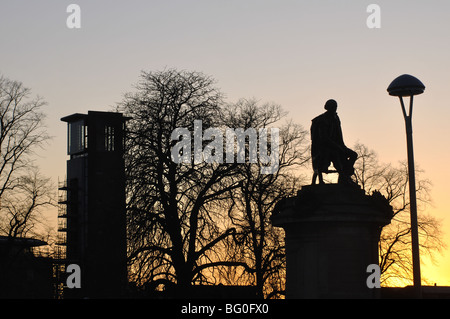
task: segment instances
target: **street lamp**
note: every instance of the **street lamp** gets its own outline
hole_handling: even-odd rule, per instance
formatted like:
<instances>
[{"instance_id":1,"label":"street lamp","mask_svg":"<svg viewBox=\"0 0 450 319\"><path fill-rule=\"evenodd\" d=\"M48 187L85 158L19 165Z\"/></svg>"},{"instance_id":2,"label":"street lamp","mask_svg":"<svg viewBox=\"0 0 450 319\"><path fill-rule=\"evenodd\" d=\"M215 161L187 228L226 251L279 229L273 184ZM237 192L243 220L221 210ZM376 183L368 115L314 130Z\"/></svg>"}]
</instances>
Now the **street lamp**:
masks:
<instances>
[{"instance_id":1,"label":"street lamp","mask_svg":"<svg viewBox=\"0 0 450 319\"><path fill-rule=\"evenodd\" d=\"M425 87L422 82L413 76L405 74L394 79L387 89L389 95L399 97L405 122L407 139L408 170L409 178L410 209L412 248L413 270L414 289L416 298L421 298L421 278L420 267L419 244L418 232L417 213L417 206L415 182L415 175L413 149L412 126L413 96L423 93L425 89ZM410 96L409 114L407 114L403 100L403 98L408 96Z\"/></svg>"}]
</instances>

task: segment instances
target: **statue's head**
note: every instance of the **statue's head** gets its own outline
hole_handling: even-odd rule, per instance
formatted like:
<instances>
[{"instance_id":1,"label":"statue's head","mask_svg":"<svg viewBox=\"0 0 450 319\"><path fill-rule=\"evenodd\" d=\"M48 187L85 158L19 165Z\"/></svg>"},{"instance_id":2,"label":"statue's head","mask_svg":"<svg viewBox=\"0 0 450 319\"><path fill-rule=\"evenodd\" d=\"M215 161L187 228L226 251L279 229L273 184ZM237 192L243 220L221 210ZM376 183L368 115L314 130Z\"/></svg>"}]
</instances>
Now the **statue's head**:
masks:
<instances>
[{"instance_id":1,"label":"statue's head","mask_svg":"<svg viewBox=\"0 0 450 319\"><path fill-rule=\"evenodd\" d=\"M332 112L336 112L337 108L337 102L335 100L331 99L329 100L325 103L325 104L324 108L328 111Z\"/></svg>"}]
</instances>

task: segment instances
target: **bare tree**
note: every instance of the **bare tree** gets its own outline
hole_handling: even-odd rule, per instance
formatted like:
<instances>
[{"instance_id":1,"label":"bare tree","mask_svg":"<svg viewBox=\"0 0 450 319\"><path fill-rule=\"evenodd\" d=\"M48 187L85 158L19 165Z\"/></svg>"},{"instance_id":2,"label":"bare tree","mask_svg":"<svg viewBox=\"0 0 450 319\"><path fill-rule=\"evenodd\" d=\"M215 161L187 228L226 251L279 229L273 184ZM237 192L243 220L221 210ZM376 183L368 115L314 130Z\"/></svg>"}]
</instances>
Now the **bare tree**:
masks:
<instances>
[{"instance_id":1,"label":"bare tree","mask_svg":"<svg viewBox=\"0 0 450 319\"><path fill-rule=\"evenodd\" d=\"M18 179L13 192L4 193L2 208L3 213L2 218L2 223L0 223L0 230L9 237L40 237L41 235L36 226L45 226L46 219L42 210L51 206L55 206L54 187L49 178L43 177L35 168L26 175L22 176Z\"/></svg>"},{"instance_id":2,"label":"bare tree","mask_svg":"<svg viewBox=\"0 0 450 319\"><path fill-rule=\"evenodd\" d=\"M7 236L9 240L2 252L3 258L0 258L0 281L5 283L12 269L17 266L16 262L22 251L14 249L13 242L15 238L28 237L39 239L44 239L49 233L48 225L43 214L43 209L53 204L53 193L50 179L42 176L34 165L33 156L35 151L44 145L49 138L44 127L44 115L40 109L46 103L39 97L32 99L30 89L24 87L22 83L9 80L0 75L0 235Z\"/></svg>"},{"instance_id":3,"label":"bare tree","mask_svg":"<svg viewBox=\"0 0 450 319\"><path fill-rule=\"evenodd\" d=\"M381 282L388 287L412 282L411 239L411 232L409 212L410 207L408 187L408 170L407 163L403 161L396 166L380 163L375 152L368 149L365 145L357 144L354 149L360 157L355 166L355 172L358 182L368 194L377 191L381 192L388 200L394 211L393 218L391 224L384 227L382 232L379 247L381 275ZM420 250L421 256L429 256L432 260L434 253L440 253L445 246L442 240L441 223L434 217L425 213L428 206L431 202L430 192L431 184L429 180L421 178L422 170L416 168L416 188L419 214L418 219Z\"/></svg>"},{"instance_id":4,"label":"bare tree","mask_svg":"<svg viewBox=\"0 0 450 319\"><path fill-rule=\"evenodd\" d=\"M35 151L43 146L49 138L46 132L44 124L44 115L40 109L46 104L40 97L30 98L31 91L20 82L12 81L1 76L0 81L0 224L0 229L3 234L13 237L26 235L31 231L36 223L39 208L50 203L49 194L49 180L41 176L33 166L33 156Z\"/></svg>"},{"instance_id":5,"label":"bare tree","mask_svg":"<svg viewBox=\"0 0 450 319\"><path fill-rule=\"evenodd\" d=\"M270 218L272 212L276 203L284 197L293 196L299 187L302 177L296 176L295 171L308 162L309 158L308 144L306 138L308 133L302 127L291 122L281 125L278 121L285 115L280 106L269 103L261 105L255 100L242 100L227 109L224 120L238 127L249 128L267 128L275 126L280 126L278 169L270 174L261 174L261 160L255 163L247 162L239 165L239 176L241 181L238 188L231 190L230 205L228 209L228 216L237 230L233 237L235 245L229 250L231 259L244 262L248 265L251 271L240 272L239 276L233 275L236 283L256 286L257 295L262 298L279 297L284 294L285 248L281 229L273 227ZM226 277L230 274L222 272Z\"/></svg>"},{"instance_id":6,"label":"bare tree","mask_svg":"<svg viewBox=\"0 0 450 319\"><path fill-rule=\"evenodd\" d=\"M204 274L208 268L231 263L215 259L210 255L216 245L236 231L232 228L223 228L220 222L222 207L220 202L229 196L228 192L237 186L239 181L233 178L236 173L236 164L200 161L195 158L195 143L176 155L187 155L187 161L176 163L173 158L172 148L182 141L191 143L191 134L180 140L172 140L174 130L181 128L194 133L194 121L201 120L203 126L200 130L220 125L220 106L222 102L222 94L214 86L214 82L210 77L198 72L179 71L171 69L158 72L143 72L140 81L136 86L136 92L127 94L118 108L132 118L129 122L126 157L129 256L130 272L134 281L139 285L151 284L151 286L176 284L182 290L194 283L203 283L209 279ZM207 142L202 142L202 148ZM244 263L239 264L246 267Z\"/></svg>"}]
</instances>

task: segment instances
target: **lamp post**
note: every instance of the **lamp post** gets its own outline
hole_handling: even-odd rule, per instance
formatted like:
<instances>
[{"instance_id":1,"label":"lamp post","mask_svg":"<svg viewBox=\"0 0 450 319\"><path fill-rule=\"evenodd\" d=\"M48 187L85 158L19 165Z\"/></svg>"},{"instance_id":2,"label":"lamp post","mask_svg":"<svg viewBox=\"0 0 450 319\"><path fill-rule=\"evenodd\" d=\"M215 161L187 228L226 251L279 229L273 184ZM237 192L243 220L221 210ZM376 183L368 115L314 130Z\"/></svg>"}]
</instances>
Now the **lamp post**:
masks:
<instances>
[{"instance_id":1,"label":"lamp post","mask_svg":"<svg viewBox=\"0 0 450 319\"><path fill-rule=\"evenodd\" d=\"M424 92L425 88L422 82L413 76L405 74L394 79L387 89L389 95L399 97L405 122L406 129L407 143L408 167L409 183L410 205L411 230L412 246L413 276L415 297L420 299L422 295L421 288L421 281L420 264L418 231L417 214L417 206L415 182L415 174L413 148L412 127L413 96ZM406 113L403 97L407 97L408 95L410 97L409 114Z\"/></svg>"}]
</instances>

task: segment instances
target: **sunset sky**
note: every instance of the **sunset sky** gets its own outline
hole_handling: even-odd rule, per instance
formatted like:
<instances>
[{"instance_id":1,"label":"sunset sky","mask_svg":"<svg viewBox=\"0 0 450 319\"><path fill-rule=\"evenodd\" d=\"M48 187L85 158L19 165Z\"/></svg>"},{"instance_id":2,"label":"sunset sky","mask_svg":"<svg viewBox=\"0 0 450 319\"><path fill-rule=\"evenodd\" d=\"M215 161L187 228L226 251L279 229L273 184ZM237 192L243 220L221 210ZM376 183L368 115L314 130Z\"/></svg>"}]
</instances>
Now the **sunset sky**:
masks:
<instances>
[{"instance_id":1,"label":"sunset sky","mask_svg":"<svg viewBox=\"0 0 450 319\"><path fill-rule=\"evenodd\" d=\"M406 141L403 117L398 99L388 95L386 88L395 77L406 73L416 76L426 85L425 93L415 98L413 121L415 161L433 183L432 193L433 205L426 211L441 220L446 243L450 246L450 143L447 139L450 135L450 0L345 1L257 0L131 0L127 1L99 0L38 0L1 0L0 5L0 74L11 79L21 81L49 103L46 107L48 132L54 137L46 151L41 153L38 161L43 173L58 181L64 179L66 160L66 125L59 118L76 112L85 113L89 110L109 111L120 101L124 93L132 90L142 70L150 71L171 68L200 71L213 77L229 101L254 97L264 102L274 102L283 106L293 120L309 129L311 119L321 113L326 99L337 99L346 145L351 146L359 142L376 151L381 161L395 163L406 159ZM450 286L450 247L436 256L437 264L424 263L421 274L432 283ZM65 23L69 15L65 10L73 2L81 7L81 29L69 29ZM372 29L366 25L369 4L377 4L381 9L381 27Z\"/></svg>"}]
</instances>

